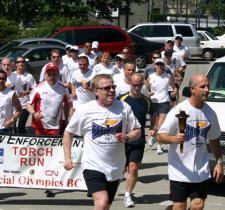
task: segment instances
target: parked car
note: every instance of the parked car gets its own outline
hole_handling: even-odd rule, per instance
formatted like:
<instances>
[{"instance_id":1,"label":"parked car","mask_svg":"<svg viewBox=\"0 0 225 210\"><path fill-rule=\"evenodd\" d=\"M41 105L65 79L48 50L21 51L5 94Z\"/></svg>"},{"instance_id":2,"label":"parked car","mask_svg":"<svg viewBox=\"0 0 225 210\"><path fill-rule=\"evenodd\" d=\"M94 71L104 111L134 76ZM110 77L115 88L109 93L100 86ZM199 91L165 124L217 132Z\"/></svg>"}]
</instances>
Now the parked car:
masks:
<instances>
[{"instance_id":1,"label":"parked car","mask_svg":"<svg viewBox=\"0 0 225 210\"><path fill-rule=\"evenodd\" d=\"M158 42L164 42L169 38L173 38L178 34L182 34L184 42L184 44L188 46L193 57L194 56L199 56L203 53L202 52L200 45L200 38L195 28L192 24L182 23L178 23L172 22L174 23L167 22L161 23L141 23L134 26L127 31L130 32L134 33L151 41Z\"/></svg>"},{"instance_id":2,"label":"parked car","mask_svg":"<svg viewBox=\"0 0 225 210\"><path fill-rule=\"evenodd\" d=\"M35 44L42 45L58 45L64 47L69 44L65 42L57 39L47 38L22 38L24 39L19 39L13 40L9 42L8 42L1 47L0 48L0 57L3 57L8 54L9 51L11 47L20 46Z\"/></svg>"},{"instance_id":3,"label":"parked car","mask_svg":"<svg viewBox=\"0 0 225 210\"><path fill-rule=\"evenodd\" d=\"M26 63L26 68L27 72L31 73L34 77L36 81L39 81L39 76L42 68L46 63L50 62L51 58L51 53L50 53L52 49L57 49L59 50L61 55L63 55L65 53L64 46L54 45L24 45L26 46L11 47L9 53L5 56L8 57L13 61L11 62L15 62L16 58L16 57L21 56L25 57Z\"/></svg>"},{"instance_id":4,"label":"parked car","mask_svg":"<svg viewBox=\"0 0 225 210\"><path fill-rule=\"evenodd\" d=\"M136 63L138 68L140 69L145 68L146 64L152 63L151 55L154 50L159 49L159 50L163 48L164 47L164 43L149 41L131 32L128 32L133 41L133 49L134 53L136 56Z\"/></svg>"},{"instance_id":5,"label":"parked car","mask_svg":"<svg viewBox=\"0 0 225 210\"><path fill-rule=\"evenodd\" d=\"M216 36L211 33L207 31L203 31L199 30L198 32L201 39L201 41L202 55L203 59L208 61L213 59L216 57L224 56L225 54L225 40L219 40Z\"/></svg>"},{"instance_id":6,"label":"parked car","mask_svg":"<svg viewBox=\"0 0 225 210\"><path fill-rule=\"evenodd\" d=\"M62 27L55 30L49 37L59 39L72 45L78 45L79 47L83 47L84 43L87 41L92 42L97 40L100 44L100 50L103 51L108 51L113 57L117 54L122 52L123 47L131 47L132 45L132 40L126 31L125 31L119 27L115 26L103 25L99 25L95 26L94 25L90 26L74 26Z\"/></svg>"}]
</instances>

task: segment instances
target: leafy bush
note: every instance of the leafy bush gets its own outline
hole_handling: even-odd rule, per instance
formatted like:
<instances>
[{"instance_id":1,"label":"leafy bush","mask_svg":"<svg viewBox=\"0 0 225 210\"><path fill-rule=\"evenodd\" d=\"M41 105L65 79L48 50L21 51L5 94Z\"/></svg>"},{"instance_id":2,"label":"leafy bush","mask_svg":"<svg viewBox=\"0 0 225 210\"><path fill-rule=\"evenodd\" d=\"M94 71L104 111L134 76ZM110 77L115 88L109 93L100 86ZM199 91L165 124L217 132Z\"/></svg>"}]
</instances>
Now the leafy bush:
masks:
<instances>
[{"instance_id":1,"label":"leafy bush","mask_svg":"<svg viewBox=\"0 0 225 210\"><path fill-rule=\"evenodd\" d=\"M53 32L56 28L64 26L70 26L89 25L99 25L99 23L95 21L84 21L83 19L71 18L61 17L55 16L50 20L43 20L32 28L33 29L26 30L22 30L18 36L18 38L31 37L42 37L47 35Z\"/></svg>"},{"instance_id":2,"label":"leafy bush","mask_svg":"<svg viewBox=\"0 0 225 210\"><path fill-rule=\"evenodd\" d=\"M6 18L2 17L0 19L0 42L2 43L12 39L16 37L19 31L19 26L13 21L7 20Z\"/></svg>"}]
</instances>

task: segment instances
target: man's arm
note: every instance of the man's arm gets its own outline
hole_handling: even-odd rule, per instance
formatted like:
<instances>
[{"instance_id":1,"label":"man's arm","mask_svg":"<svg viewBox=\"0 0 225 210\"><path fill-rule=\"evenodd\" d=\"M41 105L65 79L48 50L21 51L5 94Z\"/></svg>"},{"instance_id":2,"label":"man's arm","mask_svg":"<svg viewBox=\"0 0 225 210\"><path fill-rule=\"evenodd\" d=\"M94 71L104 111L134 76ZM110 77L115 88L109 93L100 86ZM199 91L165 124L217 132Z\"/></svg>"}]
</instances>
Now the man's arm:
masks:
<instances>
[{"instance_id":1,"label":"man's arm","mask_svg":"<svg viewBox=\"0 0 225 210\"><path fill-rule=\"evenodd\" d=\"M70 132L66 131L65 130L63 138L63 142L64 158L65 162L64 164L64 168L67 170L69 170L73 168L74 166L74 164L71 158L71 149L73 137L74 134Z\"/></svg>"},{"instance_id":2,"label":"man's arm","mask_svg":"<svg viewBox=\"0 0 225 210\"><path fill-rule=\"evenodd\" d=\"M212 151L217 161L217 163L215 167L213 172L213 176L216 180L217 183L221 183L223 179L224 173L223 165L222 161L222 157L220 147L220 143L219 139L214 139L216 140L210 140L209 143Z\"/></svg>"},{"instance_id":3,"label":"man's arm","mask_svg":"<svg viewBox=\"0 0 225 210\"><path fill-rule=\"evenodd\" d=\"M137 129L134 129L128 133L127 134L121 133L117 133L116 136L117 140L120 142L124 143L130 141L136 140L136 139L140 138L141 134L141 129L139 128L135 128Z\"/></svg>"},{"instance_id":4,"label":"man's arm","mask_svg":"<svg viewBox=\"0 0 225 210\"><path fill-rule=\"evenodd\" d=\"M170 144L174 143L179 144L183 144L185 141L185 134L183 133L177 133L177 135L170 135L167 133L158 133L157 135L157 139L158 143L163 144Z\"/></svg>"}]
</instances>

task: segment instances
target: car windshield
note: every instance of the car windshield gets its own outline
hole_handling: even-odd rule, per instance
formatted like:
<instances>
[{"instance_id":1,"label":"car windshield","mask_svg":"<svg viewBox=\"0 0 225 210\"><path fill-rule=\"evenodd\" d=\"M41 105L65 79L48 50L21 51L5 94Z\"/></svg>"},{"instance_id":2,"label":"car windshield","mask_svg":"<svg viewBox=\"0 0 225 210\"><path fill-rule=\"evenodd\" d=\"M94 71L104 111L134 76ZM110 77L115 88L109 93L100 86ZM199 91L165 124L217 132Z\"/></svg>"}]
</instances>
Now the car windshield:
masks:
<instances>
[{"instance_id":1,"label":"car windshield","mask_svg":"<svg viewBox=\"0 0 225 210\"><path fill-rule=\"evenodd\" d=\"M18 56L22 56L24 53L25 52L28 50L24 48L12 48L7 55L7 57L8 57L13 61L15 61Z\"/></svg>"},{"instance_id":2,"label":"car windshield","mask_svg":"<svg viewBox=\"0 0 225 210\"><path fill-rule=\"evenodd\" d=\"M204 32L213 40L218 40L218 38L214 35L207 31Z\"/></svg>"},{"instance_id":3,"label":"car windshield","mask_svg":"<svg viewBox=\"0 0 225 210\"><path fill-rule=\"evenodd\" d=\"M209 80L210 84L210 91L208 99L210 101L224 102L225 100L225 63L223 62L217 62L219 63L214 63L214 64L210 70L207 76Z\"/></svg>"},{"instance_id":4,"label":"car windshield","mask_svg":"<svg viewBox=\"0 0 225 210\"><path fill-rule=\"evenodd\" d=\"M0 54L2 55L3 52L7 51L8 53L8 49L12 47L17 46L21 43L17 41L11 41L9 42L8 42L0 48Z\"/></svg>"}]
</instances>

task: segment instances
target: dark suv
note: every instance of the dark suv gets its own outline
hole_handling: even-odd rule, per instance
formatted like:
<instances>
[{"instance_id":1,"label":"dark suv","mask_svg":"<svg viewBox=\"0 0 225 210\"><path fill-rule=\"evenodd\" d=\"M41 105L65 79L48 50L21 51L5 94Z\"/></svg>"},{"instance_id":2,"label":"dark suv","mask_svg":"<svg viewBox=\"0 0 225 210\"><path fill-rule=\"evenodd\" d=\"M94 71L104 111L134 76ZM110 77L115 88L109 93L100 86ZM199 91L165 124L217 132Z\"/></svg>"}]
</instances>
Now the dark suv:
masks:
<instances>
[{"instance_id":1,"label":"dark suv","mask_svg":"<svg viewBox=\"0 0 225 210\"><path fill-rule=\"evenodd\" d=\"M92 42L97 40L100 44L100 50L103 51L108 51L113 57L117 54L122 52L122 48L126 46L131 48L132 44L132 40L126 31L125 31L119 27L115 26L99 25L95 26L78 26L62 27L55 30L49 37L51 38L55 38L66 42L71 44L72 45L78 45L79 47L83 47L84 43L87 41Z\"/></svg>"}]
</instances>

